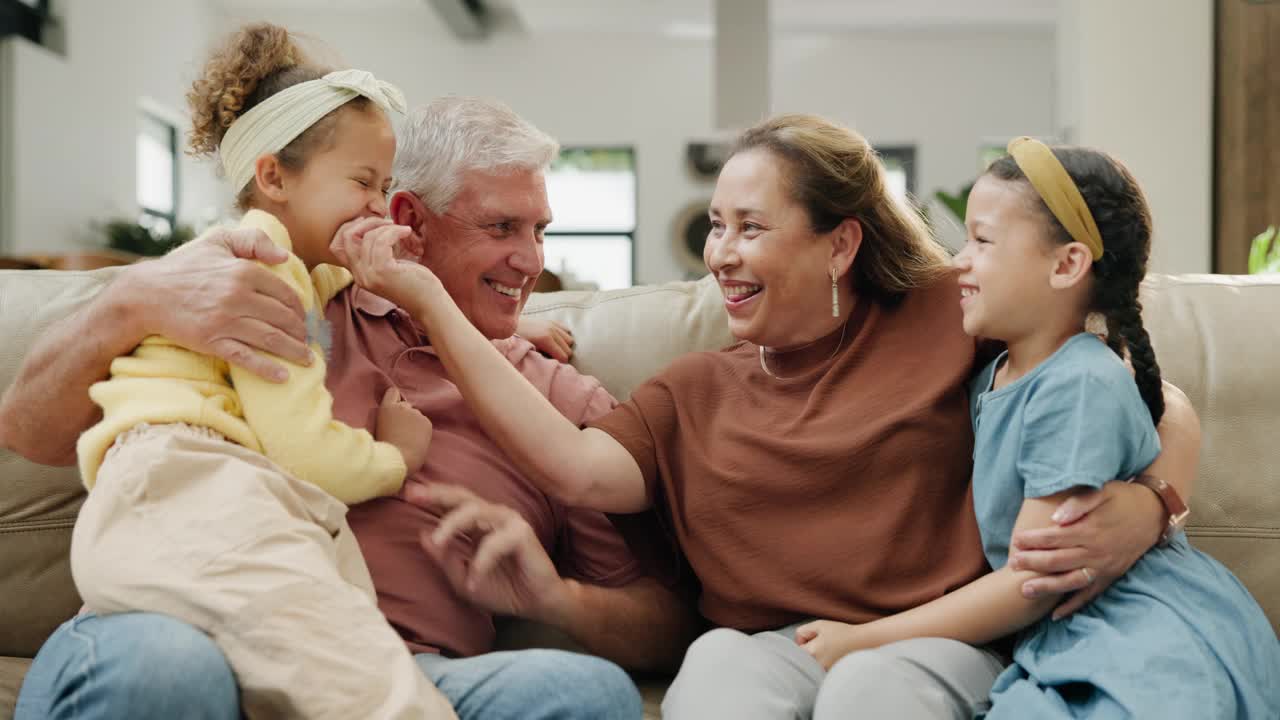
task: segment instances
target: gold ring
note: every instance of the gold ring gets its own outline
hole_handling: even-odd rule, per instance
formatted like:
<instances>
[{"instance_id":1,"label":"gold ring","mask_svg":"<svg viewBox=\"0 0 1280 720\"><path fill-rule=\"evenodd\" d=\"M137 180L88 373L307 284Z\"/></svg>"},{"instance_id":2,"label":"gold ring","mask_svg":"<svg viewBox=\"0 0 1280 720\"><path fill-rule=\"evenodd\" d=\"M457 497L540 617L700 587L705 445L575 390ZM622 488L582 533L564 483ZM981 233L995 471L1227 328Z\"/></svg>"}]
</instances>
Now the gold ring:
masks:
<instances>
[{"instance_id":1,"label":"gold ring","mask_svg":"<svg viewBox=\"0 0 1280 720\"><path fill-rule=\"evenodd\" d=\"M1081 570L1085 577L1088 585L1092 585L1096 578L1094 573L1090 569L1086 567L1082 567Z\"/></svg>"}]
</instances>

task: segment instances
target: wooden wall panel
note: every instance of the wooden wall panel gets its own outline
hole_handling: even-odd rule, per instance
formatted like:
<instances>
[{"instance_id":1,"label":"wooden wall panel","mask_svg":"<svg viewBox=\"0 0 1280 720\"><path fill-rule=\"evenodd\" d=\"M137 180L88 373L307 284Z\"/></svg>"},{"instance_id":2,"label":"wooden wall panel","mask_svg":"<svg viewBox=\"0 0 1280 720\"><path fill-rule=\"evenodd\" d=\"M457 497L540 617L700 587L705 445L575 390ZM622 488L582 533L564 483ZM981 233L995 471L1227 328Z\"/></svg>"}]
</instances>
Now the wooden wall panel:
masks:
<instances>
[{"instance_id":1,"label":"wooden wall panel","mask_svg":"<svg viewBox=\"0 0 1280 720\"><path fill-rule=\"evenodd\" d=\"M1216 0L1215 96L1214 271L1221 273L1246 273L1249 244L1253 236L1272 224L1280 224L1280 0Z\"/></svg>"}]
</instances>

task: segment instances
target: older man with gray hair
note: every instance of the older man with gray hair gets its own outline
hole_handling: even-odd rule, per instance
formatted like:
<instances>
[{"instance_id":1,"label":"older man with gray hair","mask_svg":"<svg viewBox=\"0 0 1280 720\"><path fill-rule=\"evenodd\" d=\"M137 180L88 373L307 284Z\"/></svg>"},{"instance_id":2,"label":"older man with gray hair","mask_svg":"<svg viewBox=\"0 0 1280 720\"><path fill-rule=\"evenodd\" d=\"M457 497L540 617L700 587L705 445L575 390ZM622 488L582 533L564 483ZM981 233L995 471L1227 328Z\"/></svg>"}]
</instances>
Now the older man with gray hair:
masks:
<instances>
[{"instance_id":1,"label":"older man with gray hair","mask_svg":"<svg viewBox=\"0 0 1280 720\"><path fill-rule=\"evenodd\" d=\"M654 580L642 576L622 540L600 514L562 506L536 489L484 432L448 378L428 339L403 310L354 285L341 292L325 310L334 335L327 380L338 420L367 428L387 387L395 387L435 424L428 463L407 480L403 497L379 499L353 507L349 516L379 593L380 607L462 718L639 718L641 705L634 685L614 661L638 669L673 668L697 626L692 610ZM600 383L536 352L530 342L512 335L543 263L542 234L551 219L543 174L558 151L557 143L500 103L472 98L444 98L411 113L400 134L389 218L349 222L338 233L359 233L390 221L407 227L425 252L420 260L436 274L471 322L499 348L516 368L574 422L582 425L615 405ZM114 359L155 333L277 379L283 368L263 352L304 363L306 332L296 295L268 272L245 258L279 263L285 256L263 237L221 229L164 258L126 269L83 310L50 330L33 349L0 405L0 443L37 462L71 464L77 436L97 419L87 391ZM17 717L237 718L240 714L235 680L215 644L195 629L162 615L77 616L53 634L32 665L19 698ZM599 657L547 650L492 652L495 615L521 616L555 625Z\"/></svg>"}]
</instances>

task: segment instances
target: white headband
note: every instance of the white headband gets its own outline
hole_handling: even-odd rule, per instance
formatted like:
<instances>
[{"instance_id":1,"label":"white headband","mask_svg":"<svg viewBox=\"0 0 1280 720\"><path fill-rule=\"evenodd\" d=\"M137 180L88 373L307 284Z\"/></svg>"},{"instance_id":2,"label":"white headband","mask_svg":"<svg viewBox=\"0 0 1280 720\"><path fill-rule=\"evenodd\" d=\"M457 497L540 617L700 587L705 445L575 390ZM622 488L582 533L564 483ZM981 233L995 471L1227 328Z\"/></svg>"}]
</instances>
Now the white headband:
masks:
<instances>
[{"instance_id":1,"label":"white headband","mask_svg":"<svg viewBox=\"0 0 1280 720\"><path fill-rule=\"evenodd\" d=\"M394 85L377 79L369 72L354 69L332 72L319 79L299 83L269 97L236 119L228 129L219 147L219 154L226 173L237 193L245 187L254 176L256 160L263 155L277 153L326 115L357 96L369 98L386 112L405 112L405 97Z\"/></svg>"}]
</instances>

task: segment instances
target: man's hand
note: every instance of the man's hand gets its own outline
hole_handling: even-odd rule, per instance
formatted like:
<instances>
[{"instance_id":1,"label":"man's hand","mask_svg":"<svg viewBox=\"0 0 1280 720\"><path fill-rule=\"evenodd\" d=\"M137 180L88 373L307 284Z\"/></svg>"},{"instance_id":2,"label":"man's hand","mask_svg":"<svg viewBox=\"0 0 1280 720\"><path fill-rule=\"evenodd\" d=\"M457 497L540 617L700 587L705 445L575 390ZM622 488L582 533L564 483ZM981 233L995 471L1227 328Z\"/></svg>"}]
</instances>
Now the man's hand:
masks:
<instances>
[{"instance_id":1,"label":"man's hand","mask_svg":"<svg viewBox=\"0 0 1280 720\"><path fill-rule=\"evenodd\" d=\"M426 460L433 429L431 421L412 405L405 401L397 388L391 386L384 395L379 407L376 426L375 439L394 445L401 452L408 472L413 473L422 467Z\"/></svg>"},{"instance_id":2,"label":"man's hand","mask_svg":"<svg viewBox=\"0 0 1280 720\"><path fill-rule=\"evenodd\" d=\"M560 576L532 528L515 510L483 500L464 488L449 485L408 483L400 495L406 501L444 516L434 533L423 531L421 541L426 552L439 563L458 595L492 613L520 617L554 626L591 652L633 669L674 672L689 643L704 629L699 617L683 599L651 578L641 578L621 587L602 587Z\"/></svg>"},{"instance_id":3,"label":"man's hand","mask_svg":"<svg viewBox=\"0 0 1280 720\"><path fill-rule=\"evenodd\" d=\"M1052 613L1055 620L1065 617L1089 603L1132 567L1159 537L1159 529L1134 519L1152 515L1152 505L1160 505L1148 488L1121 482L1110 482L1101 489L1082 492L1064 501L1053 517L1057 525L1015 532L1012 538L1009 566L1015 570L1029 570L1046 575L1023 583L1023 593L1029 597L1074 593Z\"/></svg>"},{"instance_id":4,"label":"man's hand","mask_svg":"<svg viewBox=\"0 0 1280 720\"><path fill-rule=\"evenodd\" d=\"M566 586L530 525L514 509L483 500L468 490L453 485L409 483L400 494L408 502L442 514L442 519L434 532L423 531L421 541L426 552L438 561L458 594L492 613L522 617L555 625L568 602ZM476 550L470 561L458 545L469 539Z\"/></svg>"},{"instance_id":5,"label":"man's hand","mask_svg":"<svg viewBox=\"0 0 1280 720\"><path fill-rule=\"evenodd\" d=\"M147 335L163 335L195 351L219 357L268 379L283 381L288 376L284 366L261 355L260 350L303 364L311 362L301 302L293 290L269 270L246 259L277 265L289 256L259 231L216 229L162 258L126 267L95 297L71 315L50 326L29 349L14 380L0 399L0 443L36 463L67 466L76 463L76 441L81 433L101 418L101 411L89 398L90 385L107 377L113 359L132 352Z\"/></svg>"},{"instance_id":6,"label":"man's hand","mask_svg":"<svg viewBox=\"0 0 1280 720\"><path fill-rule=\"evenodd\" d=\"M305 314L297 294L282 280L261 266L243 260L257 260L270 265L286 261L289 255L258 230L216 228L166 256L128 268L110 289L127 294L142 336L160 334L193 351L216 356L272 381L283 382L288 376L284 366L260 354L265 351L296 363L310 365L313 356L306 344Z\"/></svg>"}]
</instances>

